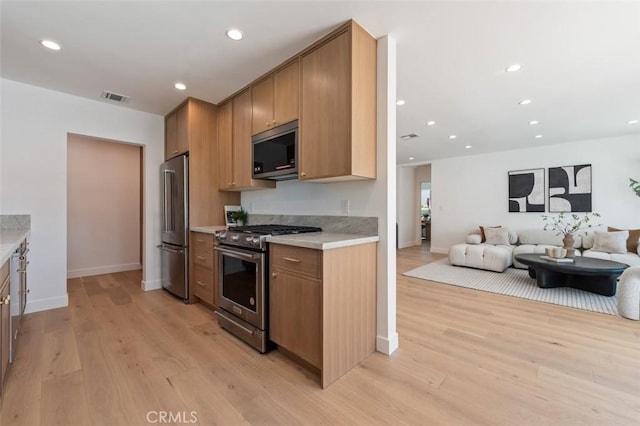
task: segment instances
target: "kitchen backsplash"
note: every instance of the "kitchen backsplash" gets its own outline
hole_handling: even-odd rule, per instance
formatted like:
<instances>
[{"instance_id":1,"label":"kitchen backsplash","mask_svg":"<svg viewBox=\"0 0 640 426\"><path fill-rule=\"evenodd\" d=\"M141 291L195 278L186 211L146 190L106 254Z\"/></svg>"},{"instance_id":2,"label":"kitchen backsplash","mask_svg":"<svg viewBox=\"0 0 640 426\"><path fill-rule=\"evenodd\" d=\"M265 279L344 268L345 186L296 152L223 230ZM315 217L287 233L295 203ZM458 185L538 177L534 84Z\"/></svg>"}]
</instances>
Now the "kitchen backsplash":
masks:
<instances>
[{"instance_id":1,"label":"kitchen backsplash","mask_svg":"<svg viewBox=\"0 0 640 426\"><path fill-rule=\"evenodd\" d=\"M261 214L249 214L248 224L252 225L263 224L275 224L320 227L325 232L367 235L378 235L378 217L340 216L324 216L302 215L283 215Z\"/></svg>"},{"instance_id":2,"label":"kitchen backsplash","mask_svg":"<svg viewBox=\"0 0 640 426\"><path fill-rule=\"evenodd\" d=\"M0 215L0 230L11 230L26 229L30 229L30 215Z\"/></svg>"}]
</instances>

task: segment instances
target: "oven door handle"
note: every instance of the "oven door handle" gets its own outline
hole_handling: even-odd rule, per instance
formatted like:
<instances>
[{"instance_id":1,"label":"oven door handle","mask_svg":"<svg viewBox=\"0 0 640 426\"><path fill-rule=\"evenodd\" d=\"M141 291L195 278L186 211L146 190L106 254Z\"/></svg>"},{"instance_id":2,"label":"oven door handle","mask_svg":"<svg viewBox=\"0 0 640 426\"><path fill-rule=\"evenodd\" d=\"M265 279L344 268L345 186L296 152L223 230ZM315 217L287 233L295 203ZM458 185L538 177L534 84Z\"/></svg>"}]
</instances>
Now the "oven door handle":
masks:
<instances>
[{"instance_id":1,"label":"oven door handle","mask_svg":"<svg viewBox=\"0 0 640 426\"><path fill-rule=\"evenodd\" d=\"M221 252L222 254L241 259L256 260L259 255L257 254L251 254L240 252L239 252L218 247L214 247L215 250Z\"/></svg>"}]
</instances>

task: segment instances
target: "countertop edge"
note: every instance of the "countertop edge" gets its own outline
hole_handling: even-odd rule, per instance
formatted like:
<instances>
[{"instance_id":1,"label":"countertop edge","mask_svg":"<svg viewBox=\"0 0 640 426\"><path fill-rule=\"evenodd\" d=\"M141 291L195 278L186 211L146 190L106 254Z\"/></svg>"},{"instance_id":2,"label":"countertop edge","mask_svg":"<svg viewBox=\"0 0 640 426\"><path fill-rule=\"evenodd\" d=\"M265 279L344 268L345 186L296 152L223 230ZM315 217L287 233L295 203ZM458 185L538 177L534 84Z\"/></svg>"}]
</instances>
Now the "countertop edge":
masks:
<instances>
[{"instance_id":1,"label":"countertop edge","mask_svg":"<svg viewBox=\"0 0 640 426\"><path fill-rule=\"evenodd\" d=\"M298 240L293 235L273 236L267 238L267 242L272 243L321 250L327 250L358 245L366 244L380 241L380 236L361 236L350 234L344 234L345 237L351 237L344 239L338 239L334 241L322 241ZM301 238L309 238L311 235L301 234L295 234ZM341 234L330 233L333 235L339 236Z\"/></svg>"},{"instance_id":2,"label":"countertop edge","mask_svg":"<svg viewBox=\"0 0 640 426\"><path fill-rule=\"evenodd\" d=\"M31 233L31 229L24 229L20 230L4 230L0 231L0 233L8 231L13 232L18 232L18 236L15 240L5 241L4 237L1 241L1 246L9 246L10 248L3 247L0 259L0 266L3 266L8 259L10 258L12 253L18 248L20 244L24 239L29 237Z\"/></svg>"},{"instance_id":3,"label":"countertop edge","mask_svg":"<svg viewBox=\"0 0 640 426\"><path fill-rule=\"evenodd\" d=\"M213 226L198 226L190 227L190 231L193 232L199 232L204 233L213 234L218 231L222 231L227 229L227 227L225 226L220 225L217 225Z\"/></svg>"}]
</instances>

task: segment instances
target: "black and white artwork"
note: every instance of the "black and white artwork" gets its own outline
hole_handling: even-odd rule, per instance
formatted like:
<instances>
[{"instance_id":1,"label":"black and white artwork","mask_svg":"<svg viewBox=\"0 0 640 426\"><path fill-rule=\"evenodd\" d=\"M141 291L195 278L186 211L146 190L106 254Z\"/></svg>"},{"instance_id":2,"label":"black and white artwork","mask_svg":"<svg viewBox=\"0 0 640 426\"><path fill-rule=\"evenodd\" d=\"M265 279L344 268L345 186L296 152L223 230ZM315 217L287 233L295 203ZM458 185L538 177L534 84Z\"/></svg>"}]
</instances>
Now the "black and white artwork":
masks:
<instances>
[{"instance_id":1,"label":"black and white artwork","mask_svg":"<svg viewBox=\"0 0 640 426\"><path fill-rule=\"evenodd\" d=\"M509 180L509 212L545 212L545 194L544 169L535 169L515 171L508 172Z\"/></svg>"},{"instance_id":2,"label":"black and white artwork","mask_svg":"<svg viewBox=\"0 0 640 426\"><path fill-rule=\"evenodd\" d=\"M549 180L549 212L592 212L592 169L591 164L548 168Z\"/></svg>"}]
</instances>

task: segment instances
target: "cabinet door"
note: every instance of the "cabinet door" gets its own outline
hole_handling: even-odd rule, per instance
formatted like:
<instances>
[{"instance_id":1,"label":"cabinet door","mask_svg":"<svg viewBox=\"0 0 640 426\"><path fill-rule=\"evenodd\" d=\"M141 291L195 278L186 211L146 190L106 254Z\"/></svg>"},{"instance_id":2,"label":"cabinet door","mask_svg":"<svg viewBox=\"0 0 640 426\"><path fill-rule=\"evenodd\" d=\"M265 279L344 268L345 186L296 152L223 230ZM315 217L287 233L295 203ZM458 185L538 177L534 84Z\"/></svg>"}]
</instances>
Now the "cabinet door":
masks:
<instances>
[{"instance_id":1,"label":"cabinet door","mask_svg":"<svg viewBox=\"0 0 640 426\"><path fill-rule=\"evenodd\" d=\"M234 187L247 187L251 186L252 176L252 142L251 138L252 112L251 90L246 90L233 99L233 174L235 183Z\"/></svg>"},{"instance_id":2,"label":"cabinet door","mask_svg":"<svg viewBox=\"0 0 640 426\"><path fill-rule=\"evenodd\" d=\"M299 115L299 61L295 62L276 72L273 77L274 105L274 125L278 126L297 119Z\"/></svg>"},{"instance_id":3,"label":"cabinet door","mask_svg":"<svg viewBox=\"0 0 640 426\"><path fill-rule=\"evenodd\" d=\"M321 369L321 340L322 336L321 323L321 300L322 294L320 281L295 275L278 268L272 268L271 278L269 284L269 312L270 340L283 347L316 367Z\"/></svg>"},{"instance_id":4,"label":"cabinet door","mask_svg":"<svg viewBox=\"0 0 640 426\"><path fill-rule=\"evenodd\" d=\"M251 91L252 99L252 135L270 129L274 124L274 115L273 111L274 105L273 77L270 76L252 87Z\"/></svg>"},{"instance_id":5,"label":"cabinet door","mask_svg":"<svg viewBox=\"0 0 640 426\"><path fill-rule=\"evenodd\" d=\"M302 179L312 179L351 175L351 86L350 33L346 32L309 53L302 58L302 109L301 136L303 143L300 148L300 175Z\"/></svg>"},{"instance_id":6,"label":"cabinet door","mask_svg":"<svg viewBox=\"0 0 640 426\"><path fill-rule=\"evenodd\" d=\"M176 155L178 151L177 142L178 127L177 120L177 115L178 114L174 113L166 117L165 122L165 160L169 159Z\"/></svg>"},{"instance_id":7,"label":"cabinet door","mask_svg":"<svg viewBox=\"0 0 640 426\"><path fill-rule=\"evenodd\" d=\"M204 267L198 264L194 264L194 282L193 293L200 299L210 304L215 306L214 299L215 288L214 281L214 273L212 269Z\"/></svg>"},{"instance_id":8,"label":"cabinet door","mask_svg":"<svg viewBox=\"0 0 640 426\"><path fill-rule=\"evenodd\" d=\"M233 156L232 109L232 102L230 101L219 107L218 114L218 154L217 158L219 185L220 189L232 189L235 184L233 173L233 166L234 160Z\"/></svg>"},{"instance_id":9,"label":"cabinet door","mask_svg":"<svg viewBox=\"0 0 640 426\"><path fill-rule=\"evenodd\" d=\"M185 153L189 151L189 102L188 102L180 108L177 112L177 144L176 148L179 154Z\"/></svg>"},{"instance_id":10,"label":"cabinet door","mask_svg":"<svg viewBox=\"0 0 640 426\"><path fill-rule=\"evenodd\" d=\"M1 364L0 389L3 391L9 364L9 355L11 338L10 325L10 302L8 299L10 286L8 277L0 287L0 312L0 360Z\"/></svg>"}]
</instances>

